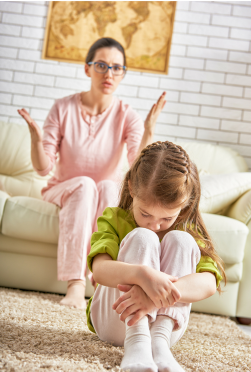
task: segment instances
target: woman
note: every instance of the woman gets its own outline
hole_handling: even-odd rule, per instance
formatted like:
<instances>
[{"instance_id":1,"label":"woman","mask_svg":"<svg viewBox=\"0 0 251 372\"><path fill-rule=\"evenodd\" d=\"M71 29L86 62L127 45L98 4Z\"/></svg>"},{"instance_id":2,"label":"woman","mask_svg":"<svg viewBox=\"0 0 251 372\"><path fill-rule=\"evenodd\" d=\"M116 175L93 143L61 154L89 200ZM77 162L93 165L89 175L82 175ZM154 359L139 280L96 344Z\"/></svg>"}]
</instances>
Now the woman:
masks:
<instances>
[{"instance_id":1,"label":"woman","mask_svg":"<svg viewBox=\"0 0 251 372\"><path fill-rule=\"evenodd\" d=\"M116 40L109 38L103 38L96 41L91 47L86 57L85 72L87 76L91 78L91 87L90 91L79 93L57 100L50 111L44 125L44 135L25 109L18 110L19 114L27 121L31 136L31 158L34 169L42 176L47 175L56 163L54 176L48 181L48 186L42 189L42 195L44 200L58 205L61 209L59 215L58 270L58 279L68 281L67 293L60 304L78 308L85 308L85 290L86 258L90 250L90 239L92 234L96 229L96 221L106 207L116 206L120 176L119 172L124 144L127 143L128 159L130 166L139 152L147 145L152 142L152 137L156 120L165 103L165 92L150 111L144 124L138 114L117 98L112 96L125 74L126 59L123 47Z\"/></svg>"}]
</instances>

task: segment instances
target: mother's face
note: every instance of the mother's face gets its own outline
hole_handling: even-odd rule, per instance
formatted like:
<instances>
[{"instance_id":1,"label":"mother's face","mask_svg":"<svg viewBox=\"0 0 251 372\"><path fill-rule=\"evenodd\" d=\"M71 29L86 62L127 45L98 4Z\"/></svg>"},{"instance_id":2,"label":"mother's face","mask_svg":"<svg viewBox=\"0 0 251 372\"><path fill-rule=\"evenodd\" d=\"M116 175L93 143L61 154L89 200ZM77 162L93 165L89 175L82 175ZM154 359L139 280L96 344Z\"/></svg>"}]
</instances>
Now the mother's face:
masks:
<instances>
[{"instance_id":1,"label":"mother's face","mask_svg":"<svg viewBox=\"0 0 251 372\"><path fill-rule=\"evenodd\" d=\"M113 93L116 89L122 79L123 79L124 75L119 76L113 75L110 68L106 73L99 73L94 70L94 65L89 65L85 64L85 69L86 75L90 77L92 81L92 87L105 95L109 95ZM92 62L104 62L110 66L115 65L119 65L124 66L124 58L122 53L118 49L114 47L110 48L104 47L96 51L95 56Z\"/></svg>"}]
</instances>

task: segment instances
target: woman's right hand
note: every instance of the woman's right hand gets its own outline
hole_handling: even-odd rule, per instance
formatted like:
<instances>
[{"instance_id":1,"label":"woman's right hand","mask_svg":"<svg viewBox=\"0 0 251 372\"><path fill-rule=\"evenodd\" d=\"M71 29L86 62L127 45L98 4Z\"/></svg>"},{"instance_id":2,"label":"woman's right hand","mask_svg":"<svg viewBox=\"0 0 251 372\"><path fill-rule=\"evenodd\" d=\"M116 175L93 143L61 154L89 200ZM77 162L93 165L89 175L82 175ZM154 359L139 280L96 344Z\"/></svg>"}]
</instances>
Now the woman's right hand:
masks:
<instances>
[{"instance_id":1,"label":"woman's right hand","mask_svg":"<svg viewBox=\"0 0 251 372\"><path fill-rule=\"evenodd\" d=\"M33 144L37 144L38 142L42 142L43 137L42 136L42 132L40 128L36 122L31 118L29 113L23 108L19 110L17 110L20 115L24 118L28 125L31 137L31 140Z\"/></svg>"},{"instance_id":2,"label":"woman's right hand","mask_svg":"<svg viewBox=\"0 0 251 372\"><path fill-rule=\"evenodd\" d=\"M145 292L149 297L157 308L173 306L181 297L180 293L173 283L178 281L178 277L175 277L159 271L153 269L145 266L141 268L144 270L140 285Z\"/></svg>"}]
</instances>

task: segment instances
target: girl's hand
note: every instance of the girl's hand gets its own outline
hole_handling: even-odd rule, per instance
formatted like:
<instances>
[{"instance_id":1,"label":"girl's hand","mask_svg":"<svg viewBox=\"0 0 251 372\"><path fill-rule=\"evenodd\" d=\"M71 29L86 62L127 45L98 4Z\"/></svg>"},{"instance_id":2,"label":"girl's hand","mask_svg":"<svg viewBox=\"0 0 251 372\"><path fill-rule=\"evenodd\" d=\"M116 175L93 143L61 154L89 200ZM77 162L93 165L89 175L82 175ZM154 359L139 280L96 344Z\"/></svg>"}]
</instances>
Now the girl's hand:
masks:
<instances>
[{"instance_id":1,"label":"girl's hand","mask_svg":"<svg viewBox=\"0 0 251 372\"><path fill-rule=\"evenodd\" d=\"M31 140L33 144L37 144L38 142L42 142L42 132L38 125L36 123L30 116L28 112L23 108L24 109L18 110L17 110L20 115L24 118L28 125L31 136Z\"/></svg>"},{"instance_id":2,"label":"girl's hand","mask_svg":"<svg viewBox=\"0 0 251 372\"><path fill-rule=\"evenodd\" d=\"M136 324L141 318L156 308L154 304L151 300L146 294L140 286L134 285L133 286L129 285L119 285L117 286L120 291L126 292L113 304L112 308L119 314L121 314L120 319L121 321L125 321L126 318L131 315L134 315L132 319L128 323L129 326Z\"/></svg>"},{"instance_id":3,"label":"girl's hand","mask_svg":"<svg viewBox=\"0 0 251 372\"><path fill-rule=\"evenodd\" d=\"M173 283L177 281L179 277L174 277L159 271L153 269L149 267L144 266L143 271L144 269L144 274L141 280L140 285L144 291L153 302L157 308L173 306L181 297L179 290L175 287Z\"/></svg>"},{"instance_id":4,"label":"girl's hand","mask_svg":"<svg viewBox=\"0 0 251 372\"><path fill-rule=\"evenodd\" d=\"M157 102L152 107L146 118L144 125L146 130L149 130L153 132L157 119L160 113L164 107L166 102L165 98L166 94L166 92L163 92L161 96L159 98Z\"/></svg>"}]
</instances>

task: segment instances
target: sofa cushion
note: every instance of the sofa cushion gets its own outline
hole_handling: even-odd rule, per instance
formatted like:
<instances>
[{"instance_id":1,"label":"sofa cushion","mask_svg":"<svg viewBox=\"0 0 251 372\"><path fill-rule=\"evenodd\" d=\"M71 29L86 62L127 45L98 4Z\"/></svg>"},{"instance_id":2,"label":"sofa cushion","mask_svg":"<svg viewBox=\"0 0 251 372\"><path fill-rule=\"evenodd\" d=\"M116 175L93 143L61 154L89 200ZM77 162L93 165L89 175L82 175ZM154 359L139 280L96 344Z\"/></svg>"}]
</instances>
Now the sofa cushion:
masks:
<instances>
[{"instance_id":1,"label":"sofa cushion","mask_svg":"<svg viewBox=\"0 0 251 372\"><path fill-rule=\"evenodd\" d=\"M193 162L197 165L198 169L207 173L214 174L221 174L241 172L247 172L248 168L247 164L243 157L234 150L228 147L210 144L208 143L202 143L198 142L177 142L177 144L183 147L190 157Z\"/></svg>"},{"instance_id":2,"label":"sofa cushion","mask_svg":"<svg viewBox=\"0 0 251 372\"><path fill-rule=\"evenodd\" d=\"M0 190L0 230L1 232L1 227L2 219L4 208L6 201L6 200L11 196L6 193Z\"/></svg>"},{"instance_id":3,"label":"sofa cushion","mask_svg":"<svg viewBox=\"0 0 251 372\"><path fill-rule=\"evenodd\" d=\"M40 199L42 200L41 189L47 185L47 178L45 177L44 179L38 175L34 172L29 172L16 176L12 176L0 175L0 189L4 191L6 190L10 196L28 196Z\"/></svg>"},{"instance_id":4,"label":"sofa cushion","mask_svg":"<svg viewBox=\"0 0 251 372\"><path fill-rule=\"evenodd\" d=\"M46 186L47 180L53 175L51 173L45 177L39 176L33 169L31 161L31 143L29 130L26 124L22 125L10 123L0 122L0 190L7 192L10 196L29 196L41 199L41 191L42 187Z\"/></svg>"},{"instance_id":5,"label":"sofa cushion","mask_svg":"<svg viewBox=\"0 0 251 372\"><path fill-rule=\"evenodd\" d=\"M242 277L243 269L243 263L239 263L231 265L226 264L225 266L225 270L228 283L229 282L237 282L241 281Z\"/></svg>"},{"instance_id":6,"label":"sofa cushion","mask_svg":"<svg viewBox=\"0 0 251 372\"><path fill-rule=\"evenodd\" d=\"M251 172L241 172L237 173L226 174L216 175L200 175L201 187L201 192L200 211L208 213L220 213L224 211L224 209L234 202L243 194L247 191L251 189Z\"/></svg>"},{"instance_id":7,"label":"sofa cushion","mask_svg":"<svg viewBox=\"0 0 251 372\"><path fill-rule=\"evenodd\" d=\"M0 139L0 174L14 176L33 171L30 155L31 144L30 135L27 125L22 125L10 123L0 122L0 130L1 134Z\"/></svg>"},{"instance_id":8,"label":"sofa cushion","mask_svg":"<svg viewBox=\"0 0 251 372\"><path fill-rule=\"evenodd\" d=\"M226 214L228 217L236 219L242 222L247 225L248 225L251 220L251 190L249 190L238 199L235 203L231 205Z\"/></svg>"},{"instance_id":9,"label":"sofa cushion","mask_svg":"<svg viewBox=\"0 0 251 372\"><path fill-rule=\"evenodd\" d=\"M58 223L59 207L51 203L33 198L20 196L21 197L10 197L6 202L2 222L2 234L15 238L40 242L44 242L57 244L58 240L58 234L59 228Z\"/></svg>"},{"instance_id":10,"label":"sofa cushion","mask_svg":"<svg viewBox=\"0 0 251 372\"><path fill-rule=\"evenodd\" d=\"M0 252L14 253L16 254L31 255L35 256L44 257L57 258L57 244L54 244L42 242L26 240L22 239L18 239L1 234L0 235Z\"/></svg>"},{"instance_id":11,"label":"sofa cushion","mask_svg":"<svg viewBox=\"0 0 251 372\"><path fill-rule=\"evenodd\" d=\"M244 253L246 241L249 230L246 225L241 222L224 216L202 213L202 217L210 235L215 245L217 252L224 262L225 263L231 265L242 262L244 257Z\"/></svg>"}]
</instances>

